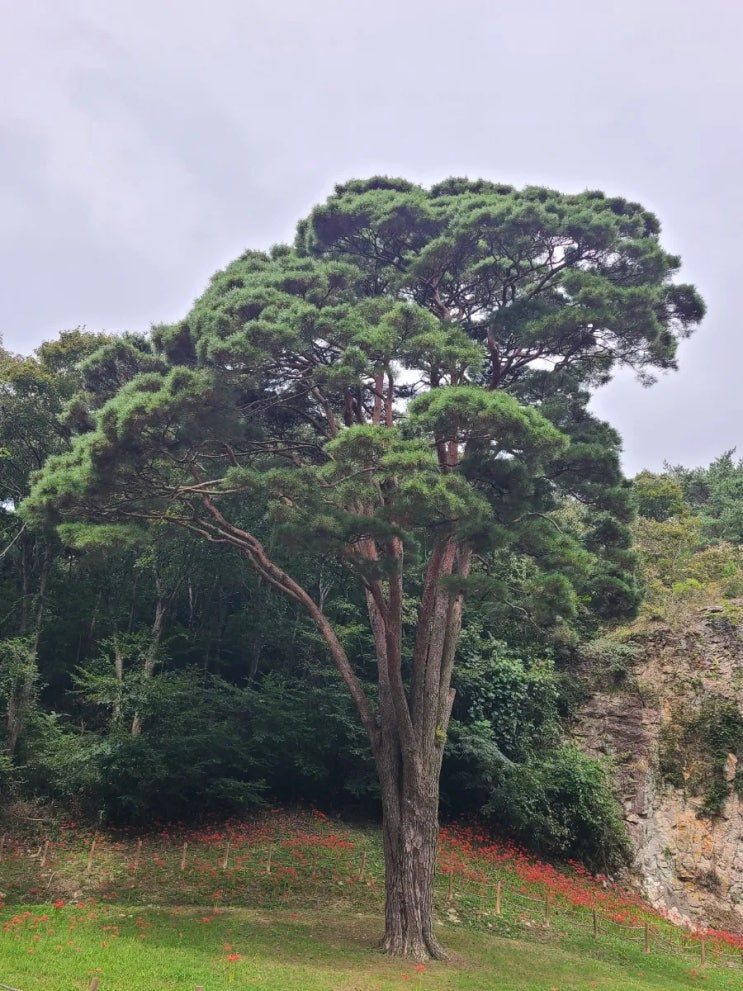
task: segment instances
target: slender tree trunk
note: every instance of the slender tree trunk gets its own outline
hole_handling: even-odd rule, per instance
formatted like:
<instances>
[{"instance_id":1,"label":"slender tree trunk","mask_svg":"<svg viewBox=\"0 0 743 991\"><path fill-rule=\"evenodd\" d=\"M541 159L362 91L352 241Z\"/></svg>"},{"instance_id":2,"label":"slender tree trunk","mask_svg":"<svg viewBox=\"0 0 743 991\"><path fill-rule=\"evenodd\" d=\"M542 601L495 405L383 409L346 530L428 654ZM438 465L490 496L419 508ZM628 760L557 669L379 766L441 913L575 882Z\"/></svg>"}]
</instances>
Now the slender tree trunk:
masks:
<instances>
[{"instance_id":1,"label":"slender tree trunk","mask_svg":"<svg viewBox=\"0 0 743 991\"><path fill-rule=\"evenodd\" d=\"M121 717L122 704L124 687L124 653L117 637L115 638L113 646L114 652L114 666L115 676L117 683L116 696L113 707L112 716L112 725L118 724Z\"/></svg>"},{"instance_id":2,"label":"slender tree trunk","mask_svg":"<svg viewBox=\"0 0 743 991\"><path fill-rule=\"evenodd\" d=\"M51 554L49 549L46 545L42 552L42 562L36 606L35 634L34 639L34 652L38 651L40 641L46 606L46 595L51 568Z\"/></svg>"},{"instance_id":3,"label":"slender tree trunk","mask_svg":"<svg viewBox=\"0 0 743 991\"><path fill-rule=\"evenodd\" d=\"M131 633L133 628L135 615L136 603L136 597L139 578L139 573L135 568L133 577L130 609L127 627L127 633Z\"/></svg>"},{"instance_id":4,"label":"slender tree trunk","mask_svg":"<svg viewBox=\"0 0 743 991\"><path fill-rule=\"evenodd\" d=\"M7 750L10 757L14 756L23 727L25 713L28 705L30 694L30 686L27 677L19 676L13 682L9 695L7 711Z\"/></svg>"},{"instance_id":5,"label":"slender tree trunk","mask_svg":"<svg viewBox=\"0 0 743 991\"><path fill-rule=\"evenodd\" d=\"M31 631L31 613L30 568L26 544L24 545L21 558L22 605L20 631L23 637L28 637L30 644L26 667L15 676L10 688L7 710L7 750L10 756L14 755L25 726L29 712L33 704L36 675L36 660L41 634L46 603L46 594L51 567L51 556L48 546L44 545L41 551L41 566L39 578L38 592L35 598L36 613ZM34 544L34 550L38 553L38 544Z\"/></svg>"},{"instance_id":6,"label":"slender tree trunk","mask_svg":"<svg viewBox=\"0 0 743 991\"><path fill-rule=\"evenodd\" d=\"M143 671L143 677L145 681L151 681L154 675L158 651L162 637L168 605L168 601L163 592L162 581L159 571L155 567L154 572L157 595L156 605L150 641L144 660ZM132 723L131 736L141 735L142 725L140 714L135 712Z\"/></svg>"},{"instance_id":7,"label":"slender tree trunk","mask_svg":"<svg viewBox=\"0 0 743 991\"><path fill-rule=\"evenodd\" d=\"M27 635L29 626L29 605L30 589L29 585L30 579L29 575L28 546L27 542L24 540L21 545L20 568L21 590L19 626L19 633L22 637Z\"/></svg>"},{"instance_id":8,"label":"slender tree trunk","mask_svg":"<svg viewBox=\"0 0 743 991\"><path fill-rule=\"evenodd\" d=\"M36 651L29 641L25 641L21 649L22 653L10 658L10 662L15 671L10 687L7 706L7 732L6 743L8 754L14 756L30 710L34 702L34 688L36 680Z\"/></svg>"},{"instance_id":9,"label":"slender tree trunk","mask_svg":"<svg viewBox=\"0 0 743 991\"><path fill-rule=\"evenodd\" d=\"M257 674L263 647L263 639L258 635L256 635L251 645L249 653L250 662L249 660L248 680L253 681Z\"/></svg>"},{"instance_id":10,"label":"slender tree trunk","mask_svg":"<svg viewBox=\"0 0 743 991\"><path fill-rule=\"evenodd\" d=\"M189 576L187 585L189 613L188 628L189 636L193 633L194 618L195 600L193 586L191 578Z\"/></svg>"}]
</instances>

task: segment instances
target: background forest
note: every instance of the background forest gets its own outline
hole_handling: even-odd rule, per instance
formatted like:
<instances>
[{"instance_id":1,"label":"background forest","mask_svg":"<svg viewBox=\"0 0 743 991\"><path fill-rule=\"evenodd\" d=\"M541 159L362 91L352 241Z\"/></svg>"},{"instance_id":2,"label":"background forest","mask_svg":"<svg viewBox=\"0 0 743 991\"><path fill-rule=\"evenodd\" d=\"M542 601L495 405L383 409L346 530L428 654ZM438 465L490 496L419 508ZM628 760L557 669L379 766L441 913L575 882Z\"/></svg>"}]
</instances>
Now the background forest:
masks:
<instances>
[{"instance_id":1,"label":"background forest","mask_svg":"<svg viewBox=\"0 0 743 991\"><path fill-rule=\"evenodd\" d=\"M378 815L378 787L364 731L319 635L296 604L260 583L246 561L228 550L159 524L106 532L68 525L59 531L26 525L15 511L45 459L69 447L69 400L82 388L113 389L129 355L147 351L141 338L117 338L116 361L100 362L101 348L113 342L105 336L71 330L25 358L0 350L0 809L33 815L40 807L116 826L175 820L194 822L248 811L270 801L299 802L365 816ZM627 625L586 610L569 626L548 629L475 595L468 605L455 677L457 696L442 775L442 815L480 815L492 825L544 853L581 859L592 867L616 866L630 856L621 811L612 795L609 767L585 756L570 742L570 719L594 684L622 681L631 669L634 649ZM639 624L703 601L727 601L732 612L743 592L739 546L743 541L743 463L727 452L706 469L667 468L661 476L643 472L632 483L637 514L623 567L635 601L623 604L622 612L639 612ZM374 692L373 654L362 599L330 557L325 567L295 559L293 567L341 629L344 646ZM516 557L502 580L515 586L523 580ZM567 503L556 512L568 518L576 509Z\"/></svg>"}]
</instances>

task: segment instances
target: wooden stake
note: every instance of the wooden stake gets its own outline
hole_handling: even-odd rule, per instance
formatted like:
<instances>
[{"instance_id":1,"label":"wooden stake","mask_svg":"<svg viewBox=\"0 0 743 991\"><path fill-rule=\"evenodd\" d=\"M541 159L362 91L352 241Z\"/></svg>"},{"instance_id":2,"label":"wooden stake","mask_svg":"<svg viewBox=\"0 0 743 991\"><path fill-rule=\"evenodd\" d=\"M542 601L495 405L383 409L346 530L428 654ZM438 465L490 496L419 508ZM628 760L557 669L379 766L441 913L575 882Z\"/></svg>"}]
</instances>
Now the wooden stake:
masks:
<instances>
[{"instance_id":1,"label":"wooden stake","mask_svg":"<svg viewBox=\"0 0 743 991\"><path fill-rule=\"evenodd\" d=\"M362 851L362 855L358 878L360 883L363 879L364 875L367 861L367 855L366 850Z\"/></svg>"},{"instance_id":2,"label":"wooden stake","mask_svg":"<svg viewBox=\"0 0 743 991\"><path fill-rule=\"evenodd\" d=\"M3 834L0 838L0 860L2 859L6 842L6 834Z\"/></svg>"},{"instance_id":3,"label":"wooden stake","mask_svg":"<svg viewBox=\"0 0 743 991\"><path fill-rule=\"evenodd\" d=\"M449 873L448 884L448 901L451 902L453 901L453 869L450 869Z\"/></svg>"},{"instance_id":4,"label":"wooden stake","mask_svg":"<svg viewBox=\"0 0 743 991\"><path fill-rule=\"evenodd\" d=\"M550 907L549 894L545 894L545 926L548 927L550 926Z\"/></svg>"},{"instance_id":5,"label":"wooden stake","mask_svg":"<svg viewBox=\"0 0 743 991\"><path fill-rule=\"evenodd\" d=\"M134 864L134 868L135 872L138 871L139 866L142 847L142 841L140 837L137 842Z\"/></svg>"},{"instance_id":6,"label":"wooden stake","mask_svg":"<svg viewBox=\"0 0 743 991\"><path fill-rule=\"evenodd\" d=\"M648 955L651 951L650 944L649 923L646 921L644 925L644 952Z\"/></svg>"},{"instance_id":7,"label":"wooden stake","mask_svg":"<svg viewBox=\"0 0 743 991\"><path fill-rule=\"evenodd\" d=\"M592 911L593 938L596 939L598 938L598 921L597 912L595 908Z\"/></svg>"},{"instance_id":8,"label":"wooden stake","mask_svg":"<svg viewBox=\"0 0 743 991\"><path fill-rule=\"evenodd\" d=\"M99 979L97 978L92 978L90 986L89 991L98 991L99 985Z\"/></svg>"},{"instance_id":9,"label":"wooden stake","mask_svg":"<svg viewBox=\"0 0 743 991\"><path fill-rule=\"evenodd\" d=\"M225 854L222 865L222 869L226 870L228 865L229 860L230 846L231 841L228 839L226 847Z\"/></svg>"},{"instance_id":10,"label":"wooden stake","mask_svg":"<svg viewBox=\"0 0 743 991\"><path fill-rule=\"evenodd\" d=\"M195 991L204 991L204 990L203 986L197 986L195 989Z\"/></svg>"},{"instance_id":11,"label":"wooden stake","mask_svg":"<svg viewBox=\"0 0 743 991\"><path fill-rule=\"evenodd\" d=\"M273 848L273 844L269 844L266 867L266 873L271 875L271 868Z\"/></svg>"},{"instance_id":12,"label":"wooden stake","mask_svg":"<svg viewBox=\"0 0 743 991\"><path fill-rule=\"evenodd\" d=\"M496 915L501 915L502 906L501 902L502 896L502 885L500 880L498 880L496 886L496 904L495 908L496 912Z\"/></svg>"},{"instance_id":13,"label":"wooden stake","mask_svg":"<svg viewBox=\"0 0 743 991\"><path fill-rule=\"evenodd\" d=\"M93 838L90 849L89 856L86 869L86 874L90 873L92 868L94 853L96 845L96 838Z\"/></svg>"},{"instance_id":14,"label":"wooden stake","mask_svg":"<svg viewBox=\"0 0 743 991\"><path fill-rule=\"evenodd\" d=\"M42 856L41 861L41 868L46 866L48 852L50 843L48 839L45 842Z\"/></svg>"},{"instance_id":15,"label":"wooden stake","mask_svg":"<svg viewBox=\"0 0 743 991\"><path fill-rule=\"evenodd\" d=\"M180 868L181 872L184 872L186 868L187 858L187 851L188 843L184 841L182 851L182 855Z\"/></svg>"}]
</instances>

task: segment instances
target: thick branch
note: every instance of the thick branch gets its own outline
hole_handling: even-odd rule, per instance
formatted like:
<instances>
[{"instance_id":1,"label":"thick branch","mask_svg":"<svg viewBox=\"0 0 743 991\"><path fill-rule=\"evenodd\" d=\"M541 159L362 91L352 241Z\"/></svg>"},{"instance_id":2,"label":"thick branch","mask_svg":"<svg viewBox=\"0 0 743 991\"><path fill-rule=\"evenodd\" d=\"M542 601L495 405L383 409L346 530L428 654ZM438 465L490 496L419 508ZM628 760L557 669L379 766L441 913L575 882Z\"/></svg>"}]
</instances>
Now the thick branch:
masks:
<instances>
[{"instance_id":1,"label":"thick branch","mask_svg":"<svg viewBox=\"0 0 743 991\"><path fill-rule=\"evenodd\" d=\"M445 642L442 659L438 703L437 726L440 730L442 741L447 731L454 698L451 683L457 646L459 641L465 590L461 589L450 600L446 624ZM464 580L469 577L472 561L472 549L466 546L460 548L457 554L457 575Z\"/></svg>"},{"instance_id":2,"label":"thick branch","mask_svg":"<svg viewBox=\"0 0 743 991\"><path fill-rule=\"evenodd\" d=\"M392 569L389 580L387 635L387 653L390 688L403 751L403 760L417 760L418 754L410 709L404 686L402 674L403 600L403 544L399 537L393 537L389 543L388 548Z\"/></svg>"},{"instance_id":3,"label":"thick branch","mask_svg":"<svg viewBox=\"0 0 743 991\"><path fill-rule=\"evenodd\" d=\"M386 426L392 429L394 421L393 417L394 409L394 382L392 372L388 370L387 378L388 386L385 404Z\"/></svg>"},{"instance_id":4,"label":"thick branch","mask_svg":"<svg viewBox=\"0 0 743 991\"><path fill-rule=\"evenodd\" d=\"M313 395L317 398L323 410L328 426L328 434L331 439L336 437L338 433L338 426L333 412L329 402L319 388L315 386L312 390Z\"/></svg>"},{"instance_id":5,"label":"thick branch","mask_svg":"<svg viewBox=\"0 0 743 991\"><path fill-rule=\"evenodd\" d=\"M209 496L203 496L202 503L229 542L241 549L259 575L275 587L289 595L302 605L315 623L327 644L334 662L355 703L373 749L377 748L378 736L377 720L362 685L354 672L347 655L330 622L306 590L270 559L260 541L252 534L228 522ZM198 473L194 466L193 472L198 483Z\"/></svg>"},{"instance_id":6,"label":"thick branch","mask_svg":"<svg viewBox=\"0 0 743 991\"><path fill-rule=\"evenodd\" d=\"M383 371L377 371L374 376L373 401L372 423L376 425L380 425L382 421L382 411L384 380L384 376Z\"/></svg>"},{"instance_id":7,"label":"thick branch","mask_svg":"<svg viewBox=\"0 0 743 991\"><path fill-rule=\"evenodd\" d=\"M443 648L443 623L446 613L446 593L441 587L441 578L451 573L455 558L456 546L449 536L438 538L434 544L426 570L418 618L411 679L411 711L418 738L422 741L421 715L426 711L427 693L435 679L434 697L438 698L438 676L440 669L440 659ZM435 667L429 671L429 662ZM433 656L435 652L439 655L438 660ZM430 648L435 644L434 651Z\"/></svg>"}]
</instances>

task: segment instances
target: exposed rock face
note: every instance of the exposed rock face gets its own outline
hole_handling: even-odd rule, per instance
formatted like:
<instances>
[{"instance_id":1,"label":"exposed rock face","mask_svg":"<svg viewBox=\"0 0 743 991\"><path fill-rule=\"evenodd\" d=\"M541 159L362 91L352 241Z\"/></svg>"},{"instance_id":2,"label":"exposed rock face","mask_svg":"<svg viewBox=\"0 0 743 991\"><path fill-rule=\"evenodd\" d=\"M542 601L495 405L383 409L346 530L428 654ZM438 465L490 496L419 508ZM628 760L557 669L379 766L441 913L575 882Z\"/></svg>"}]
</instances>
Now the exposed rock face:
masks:
<instances>
[{"instance_id":1,"label":"exposed rock face","mask_svg":"<svg viewBox=\"0 0 743 991\"><path fill-rule=\"evenodd\" d=\"M617 690L597 692L585 707L574 731L579 742L588 753L610 755L615 763L617 788L624 804L626 820L637 850L635 868L650 900L676 917L698 925L720 926L732 931L743 932L743 803L734 788L739 755L731 752L719 758L722 799L718 816L702 815L703 794L699 787L705 757L702 740L696 758L690 748L678 747L669 757L677 762L680 780L670 785L659 768L659 753L664 736L674 751L672 731L687 714L706 704L712 712L726 701L743 708L743 628L739 620L742 602L736 601L726 607L691 610L671 626L661 622L639 634L635 641L642 650L631 677Z\"/></svg>"}]
</instances>

